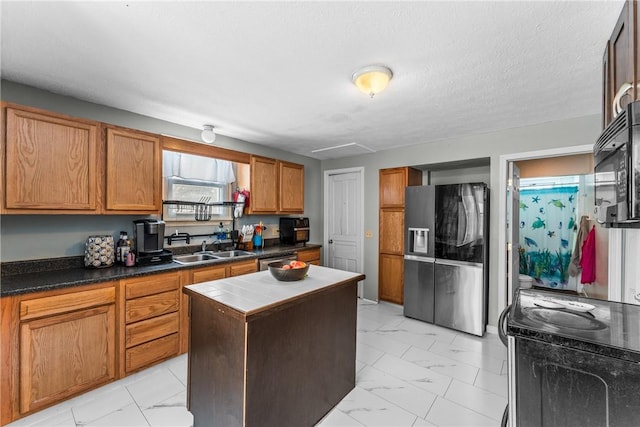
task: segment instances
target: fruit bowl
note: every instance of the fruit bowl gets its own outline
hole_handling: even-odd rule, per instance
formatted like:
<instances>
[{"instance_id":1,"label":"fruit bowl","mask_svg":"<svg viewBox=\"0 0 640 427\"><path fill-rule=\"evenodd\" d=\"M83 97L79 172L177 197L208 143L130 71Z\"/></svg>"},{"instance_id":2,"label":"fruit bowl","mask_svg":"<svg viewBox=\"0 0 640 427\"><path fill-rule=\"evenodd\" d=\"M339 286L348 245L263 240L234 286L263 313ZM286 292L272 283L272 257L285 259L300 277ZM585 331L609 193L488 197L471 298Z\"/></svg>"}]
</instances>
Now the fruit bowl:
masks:
<instances>
[{"instance_id":1,"label":"fruit bowl","mask_svg":"<svg viewBox=\"0 0 640 427\"><path fill-rule=\"evenodd\" d=\"M299 261L292 261L291 263L283 262L273 262L268 264L268 268L272 276L279 281L298 281L303 279L306 275L309 268L309 264Z\"/></svg>"}]
</instances>

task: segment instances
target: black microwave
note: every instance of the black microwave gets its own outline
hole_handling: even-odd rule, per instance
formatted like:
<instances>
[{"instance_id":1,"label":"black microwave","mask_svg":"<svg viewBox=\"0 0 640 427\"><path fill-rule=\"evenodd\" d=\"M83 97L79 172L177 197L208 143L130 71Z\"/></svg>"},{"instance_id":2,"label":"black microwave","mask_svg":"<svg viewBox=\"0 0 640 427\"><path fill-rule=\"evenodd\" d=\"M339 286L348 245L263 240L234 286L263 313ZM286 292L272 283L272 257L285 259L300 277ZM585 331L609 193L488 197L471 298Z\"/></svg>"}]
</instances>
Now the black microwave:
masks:
<instances>
[{"instance_id":1,"label":"black microwave","mask_svg":"<svg viewBox=\"0 0 640 427\"><path fill-rule=\"evenodd\" d=\"M279 232L280 242L286 244L292 244L305 243L309 241L309 218L281 217L279 223Z\"/></svg>"},{"instance_id":2,"label":"black microwave","mask_svg":"<svg viewBox=\"0 0 640 427\"><path fill-rule=\"evenodd\" d=\"M594 146L594 186L596 220L605 226L622 228L627 227L640 227L640 100L628 105L604 130Z\"/></svg>"}]
</instances>

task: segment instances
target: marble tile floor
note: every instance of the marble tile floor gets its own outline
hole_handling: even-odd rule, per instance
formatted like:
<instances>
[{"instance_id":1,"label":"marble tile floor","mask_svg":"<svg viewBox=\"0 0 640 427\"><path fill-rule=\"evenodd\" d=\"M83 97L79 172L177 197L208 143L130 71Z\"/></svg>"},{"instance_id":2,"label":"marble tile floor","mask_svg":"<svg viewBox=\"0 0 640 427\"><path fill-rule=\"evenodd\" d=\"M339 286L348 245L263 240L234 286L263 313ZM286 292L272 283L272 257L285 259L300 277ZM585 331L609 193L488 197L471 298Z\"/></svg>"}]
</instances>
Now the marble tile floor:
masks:
<instances>
[{"instance_id":1,"label":"marble tile floor","mask_svg":"<svg viewBox=\"0 0 640 427\"><path fill-rule=\"evenodd\" d=\"M506 350L494 333L481 338L406 318L402 314L402 306L360 300L358 310L356 387L331 411L318 423L316 427L403 426L498 426L507 401ZM136 426L163 426L184 427L193 425L193 417L186 409L187 357L182 355L138 373L11 423L7 427L30 426L109 426L113 427Z\"/></svg>"}]
</instances>

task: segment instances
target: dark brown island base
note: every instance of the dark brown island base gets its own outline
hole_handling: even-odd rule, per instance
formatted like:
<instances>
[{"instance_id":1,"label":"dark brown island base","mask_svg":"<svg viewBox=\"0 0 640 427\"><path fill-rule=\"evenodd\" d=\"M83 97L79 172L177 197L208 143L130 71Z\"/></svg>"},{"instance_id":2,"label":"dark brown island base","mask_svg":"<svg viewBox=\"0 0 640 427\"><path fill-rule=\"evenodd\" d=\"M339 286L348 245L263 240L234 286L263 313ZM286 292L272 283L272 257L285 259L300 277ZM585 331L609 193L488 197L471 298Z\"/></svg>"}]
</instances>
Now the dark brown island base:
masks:
<instances>
[{"instance_id":1,"label":"dark brown island base","mask_svg":"<svg viewBox=\"0 0 640 427\"><path fill-rule=\"evenodd\" d=\"M311 265L306 278L295 282L278 282L266 271L187 286L183 290L190 298L190 334L188 364L187 406L194 417L194 427L289 427L313 426L355 387L356 320L357 314L357 282L365 278L362 274Z\"/></svg>"}]
</instances>

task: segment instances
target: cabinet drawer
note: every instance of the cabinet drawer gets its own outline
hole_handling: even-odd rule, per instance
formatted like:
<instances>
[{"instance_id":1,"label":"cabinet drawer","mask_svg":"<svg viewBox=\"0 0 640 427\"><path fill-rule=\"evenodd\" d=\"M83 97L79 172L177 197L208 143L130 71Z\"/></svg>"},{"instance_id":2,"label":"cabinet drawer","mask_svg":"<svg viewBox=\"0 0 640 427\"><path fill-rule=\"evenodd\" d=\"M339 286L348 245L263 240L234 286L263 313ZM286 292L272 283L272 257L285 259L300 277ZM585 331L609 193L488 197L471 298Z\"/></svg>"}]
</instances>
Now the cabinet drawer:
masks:
<instances>
[{"instance_id":1,"label":"cabinet drawer","mask_svg":"<svg viewBox=\"0 0 640 427\"><path fill-rule=\"evenodd\" d=\"M177 312L160 316L134 323L126 326L126 348L128 348L159 338L178 332L179 326L179 316Z\"/></svg>"},{"instance_id":2,"label":"cabinet drawer","mask_svg":"<svg viewBox=\"0 0 640 427\"><path fill-rule=\"evenodd\" d=\"M179 289L180 285L180 277L178 273L170 273L166 274L153 275L137 278L124 280L125 288L125 295L126 299L130 299L155 294L172 290Z\"/></svg>"},{"instance_id":3,"label":"cabinet drawer","mask_svg":"<svg viewBox=\"0 0 640 427\"><path fill-rule=\"evenodd\" d=\"M193 284L198 283L214 280L225 278L225 266L218 266L215 267L193 271L193 277L192 282Z\"/></svg>"},{"instance_id":4,"label":"cabinet drawer","mask_svg":"<svg viewBox=\"0 0 640 427\"><path fill-rule=\"evenodd\" d=\"M111 304L115 302L115 287L104 288L78 292L23 301L20 302L20 320L26 320L68 312L107 304Z\"/></svg>"},{"instance_id":5,"label":"cabinet drawer","mask_svg":"<svg viewBox=\"0 0 640 427\"><path fill-rule=\"evenodd\" d=\"M297 252L297 256L298 260L306 262L310 261L319 260L320 260L321 255L320 254L320 248L315 248L317 249L302 250Z\"/></svg>"},{"instance_id":6,"label":"cabinet drawer","mask_svg":"<svg viewBox=\"0 0 640 427\"><path fill-rule=\"evenodd\" d=\"M126 301L125 308L125 318L126 324L142 320L177 311L179 307L179 290L166 292Z\"/></svg>"},{"instance_id":7,"label":"cabinet drawer","mask_svg":"<svg viewBox=\"0 0 640 427\"><path fill-rule=\"evenodd\" d=\"M146 366L154 362L178 355L179 349L179 338L177 333L137 346L126 350L126 365L125 369L127 373Z\"/></svg>"},{"instance_id":8,"label":"cabinet drawer","mask_svg":"<svg viewBox=\"0 0 640 427\"><path fill-rule=\"evenodd\" d=\"M234 263L229 265L229 272L228 276L236 276L256 272L257 270L257 260L252 260L246 262Z\"/></svg>"}]
</instances>

